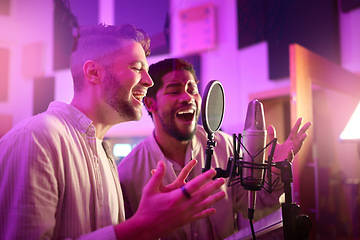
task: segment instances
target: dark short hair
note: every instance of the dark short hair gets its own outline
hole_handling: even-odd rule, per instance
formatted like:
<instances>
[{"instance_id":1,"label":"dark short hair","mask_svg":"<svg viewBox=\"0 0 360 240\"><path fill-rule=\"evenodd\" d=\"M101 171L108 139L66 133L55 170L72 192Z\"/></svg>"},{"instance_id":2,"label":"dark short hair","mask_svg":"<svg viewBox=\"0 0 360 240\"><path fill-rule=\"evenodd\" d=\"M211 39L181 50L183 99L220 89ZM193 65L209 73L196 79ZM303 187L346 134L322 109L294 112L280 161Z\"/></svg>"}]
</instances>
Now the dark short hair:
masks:
<instances>
[{"instance_id":1,"label":"dark short hair","mask_svg":"<svg viewBox=\"0 0 360 240\"><path fill-rule=\"evenodd\" d=\"M193 76L196 82L198 82L195 71L192 64L182 59L174 58L170 58L163 60L154 64L151 64L149 68L149 74L153 80L154 84L152 87L148 89L147 96L155 99L158 91L161 88L163 84L162 80L163 76L172 71L177 70L186 70L190 72Z\"/></svg>"},{"instance_id":2,"label":"dark short hair","mask_svg":"<svg viewBox=\"0 0 360 240\"><path fill-rule=\"evenodd\" d=\"M154 99L156 99L156 95L158 91L163 85L163 83L162 79L166 74L175 70L186 70L190 72L193 76L196 82L198 82L198 80L196 76L196 73L192 64L182 59L176 58L169 58L150 65L149 70L149 74L153 81L153 86L148 89L146 97L150 97ZM148 111L149 115L152 116L151 112Z\"/></svg>"},{"instance_id":3,"label":"dark short hair","mask_svg":"<svg viewBox=\"0 0 360 240\"><path fill-rule=\"evenodd\" d=\"M99 60L105 65L111 65L115 55L121 48L124 40L132 40L140 43L144 50L146 56L150 55L150 39L145 31L133 25L127 24L117 26L100 24L98 25L88 25L80 26L74 39L71 57L71 71L74 82L74 90L77 91L81 90L83 85L83 80L82 67L85 62L89 60Z\"/></svg>"}]
</instances>

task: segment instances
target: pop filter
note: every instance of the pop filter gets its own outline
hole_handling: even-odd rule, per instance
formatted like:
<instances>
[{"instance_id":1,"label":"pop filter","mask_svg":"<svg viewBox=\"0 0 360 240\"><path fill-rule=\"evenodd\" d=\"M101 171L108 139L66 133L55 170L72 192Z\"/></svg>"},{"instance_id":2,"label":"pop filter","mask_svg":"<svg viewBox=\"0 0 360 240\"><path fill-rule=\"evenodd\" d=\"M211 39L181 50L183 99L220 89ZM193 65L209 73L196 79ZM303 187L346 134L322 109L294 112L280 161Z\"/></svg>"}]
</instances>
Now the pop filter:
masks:
<instances>
[{"instance_id":1,"label":"pop filter","mask_svg":"<svg viewBox=\"0 0 360 240\"><path fill-rule=\"evenodd\" d=\"M204 172L210 169L213 150L212 148L215 146L214 135L220 128L223 120L225 105L225 101L224 90L220 82L216 80L211 80L206 86L204 93L203 101L201 109L202 115L202 121L204 129L208 135L207 148L205 151L205 165L202 171Z\"/></svg>"},{"instance_id":2,"label":"pop filter","mask_svg":"<svg viewBox=\"0 0 360 240\"><path fill-rule=\"evenodd\" d=\"M203 126L208 135L213 138L213 134L217 132L220 128L223 121L224 112L225 106L225 98L223 86L220 82L216 80L211 80L207 85L204 91L203 101L201 110L202 114L202 120Z\"/></svg>"}]
</instances>

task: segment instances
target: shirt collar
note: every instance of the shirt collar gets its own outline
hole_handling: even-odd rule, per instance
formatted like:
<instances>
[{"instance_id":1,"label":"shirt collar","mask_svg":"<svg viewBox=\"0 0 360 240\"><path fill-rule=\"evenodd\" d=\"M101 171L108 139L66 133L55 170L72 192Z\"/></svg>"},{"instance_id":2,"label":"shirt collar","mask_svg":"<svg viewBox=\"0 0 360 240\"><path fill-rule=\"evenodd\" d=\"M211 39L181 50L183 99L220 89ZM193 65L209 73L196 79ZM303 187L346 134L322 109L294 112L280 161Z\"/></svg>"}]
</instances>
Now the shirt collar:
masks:
<instances>
[{"instance_id":1,"label":"shirt collar","mask_svg":"<svg viewBox=\"0 0 360 240\"><path fill-rule=\"evenodd\" d=\"M69 122L77 129L82 133L91 135L95 136L95 126L91 123L93 123L85 114L73 106L69 105L69 104L57 101L52 101L54 102L51 102L48 108L48 112L60 113L65 120Z\"/></svg>"}]
</instances>

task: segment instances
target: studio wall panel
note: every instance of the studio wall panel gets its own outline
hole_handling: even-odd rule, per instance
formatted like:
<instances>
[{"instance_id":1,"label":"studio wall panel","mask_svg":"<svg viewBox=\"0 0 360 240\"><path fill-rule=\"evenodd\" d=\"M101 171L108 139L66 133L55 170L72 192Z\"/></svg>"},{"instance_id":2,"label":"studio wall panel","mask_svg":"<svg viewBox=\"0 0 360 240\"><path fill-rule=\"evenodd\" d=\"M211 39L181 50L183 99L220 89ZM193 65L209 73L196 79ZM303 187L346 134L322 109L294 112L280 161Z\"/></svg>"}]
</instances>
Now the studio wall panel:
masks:
<instances>
[{"instance_id":1,"label":"studio wall panel","mask_svg":"<svg viewBox=\"0 0 360 240\"><path fill-rule=\"evenodd\" d=\"M0 114L0 138L4 136L12 127L13 120L12 115L10 115Z\"/></svg>"},{"instance_id":2,"label":"studio wall panel","mask_svg":"<svg viewBox=\"0 0 360 240\"><path fill-rule=\"evenodd\" d=\"M11 1L9 0L0 0L0 15L10 15L10 11Z\"/></svg>"},{"instance_id":3,"label":"studio wall panel","mask_svg":"<svg viewBox=\"0 0 360 240\"><path fill-rule=\"evenodd\" d=\"M151 40L151 55L165 54L169 52L169 39L170 35L169 30L170 25L169 6L169 0L157 0L156 3L153 1L140 1L140 3L137 1L115 1L115 25L128 24L133 24L145 30L148 34Z\"/></svg>"},{"instance_id":4,"label":"studio wall panel","mask_svg":"<svg viewBox=\"0 0 360 240\"><path fill-rule=\"evenodd\" d=\"M297 43L322 56L335 63L340 64L339 16L337 0L288 0L284 1L272 0L261 0L257 1L249 0L237 0L238 20L238 47L242 48L261 41L267 41L268 45L269 67L269 79L276 80L289 77L289 44Z\"/></svg>"},{"instance_id":5,"label":"studio wall panel","mask_svg":"<svg viewBox=\"0 0 360 240\"><path fill-rule=\"evenodd\" d=\"M10 58L10 50L6 48L0 48L0 102L5 102L8 100L9 82L9 72L10 62L9 64Z\"/></svg>"},{"instance_id":6,"label":"studio wall panel","mask_svg":"<svg viewBox=\"0 0 360 240\"><path fill-rule=\"evenodd\" d=\"M54 100L54 91L55 81L54 77L46 77L44 78L38 78L34 79L33 109L33 115L46 111L50 102Z\"/></svg>"},{"instance_id":7,"label":"studio wall panel","mask_svg":"<svg viewBox=\"0 0 360 240\"><path fill-rule=\"evenodd\" d=\"M81 25L93 25L98 24L98 0L87 0L86 4L81 0L74 0L68 1L69 6L65 4L63 0L54 0L54 66L54 70L59 70L71 67L70 66L70 57L72 49L73 39L73 27L78 24Z\"/></svg>"}]
</instances>

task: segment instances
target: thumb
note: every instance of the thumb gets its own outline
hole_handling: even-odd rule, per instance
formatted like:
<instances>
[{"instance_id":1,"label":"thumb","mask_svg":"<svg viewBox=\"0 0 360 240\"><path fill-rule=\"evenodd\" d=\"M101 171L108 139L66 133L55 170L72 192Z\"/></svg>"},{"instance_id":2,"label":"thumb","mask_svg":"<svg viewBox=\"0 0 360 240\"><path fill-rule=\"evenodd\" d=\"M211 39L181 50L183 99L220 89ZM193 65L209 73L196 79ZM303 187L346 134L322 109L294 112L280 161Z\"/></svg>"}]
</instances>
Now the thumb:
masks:
<instances>
[{"instance_id":1,"label":"thumb","mask_svg":"<svg viewBox=\"0 0 360 240\"><path fill-rule=\"evenodd\" d=\"M276 139L276 131L273 125L269 125L268 128L268 137L269 141L272 141L275 137Z\"/></svg>"},{"instance_id":2,"label":"thumb","mask_svg":"<svg viewBox=\"0 0 360 240\"><path fill-rule=\"evenodd\" d=\"M153 171L152 172L152 176L146 185L146 186L143 191L147 191L154 192L152 191L159 192L162 185L162 181L165 174L165 166L163 162L161 161L159 161L157 165L157 168Z\"/></svg>"}]
</instances>

